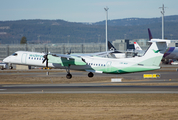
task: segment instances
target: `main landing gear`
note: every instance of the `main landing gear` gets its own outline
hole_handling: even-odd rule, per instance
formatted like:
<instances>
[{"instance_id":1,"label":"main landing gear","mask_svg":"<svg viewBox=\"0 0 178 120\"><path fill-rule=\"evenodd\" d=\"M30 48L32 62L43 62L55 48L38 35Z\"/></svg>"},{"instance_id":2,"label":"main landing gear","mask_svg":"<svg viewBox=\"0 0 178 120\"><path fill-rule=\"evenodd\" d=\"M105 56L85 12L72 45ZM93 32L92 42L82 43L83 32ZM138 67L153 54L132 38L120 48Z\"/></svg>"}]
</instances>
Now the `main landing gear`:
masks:
<instances>
[{"instance_id":1,"label":"main landing gear","mask_svg":"<svg viewBox=\"0 0 178 120\"><path fill-rule=\"evenodd\" d=\"M91 71L89 74L88 72L88 77L90 77L90 78L94 76L94 75Z\"/></svg>"},{"instance_id":2,"label":"main landing gear","mask_svg":"<svg viewBox=\"0 0 178 120\"><path fill-rule=\"evenodd\" d=\"M72 78L72 74L70 74L70 66L69 64L67 68L65 68L67 73L66 77L67 79L71 79ZM94 76L95 75L91 72L89 72L88 74L88 78L89 76L90 78Z\"/></svg>"},{"instance_id":3,"label":"main landing gear","mask_svg":"<svg viewBox=\"0 0 178 120\"><path fill-rule=\"evenodd\" d=\"M72 77L72 75L70 73L70 65L68 65L68 68L66 68L67 75L66 76L67 79L71 79Z\"/></svg>"},{"instance_id":4,"label":"main landing gear","mask_svg":"<svg viewBox=\"0 0 178 120\"><path fill-rule=\"evenodd\" d=\"M67 79L71 79L72 77L72 76L69 72L66 76Z\"/></svg>"}]
</instances>

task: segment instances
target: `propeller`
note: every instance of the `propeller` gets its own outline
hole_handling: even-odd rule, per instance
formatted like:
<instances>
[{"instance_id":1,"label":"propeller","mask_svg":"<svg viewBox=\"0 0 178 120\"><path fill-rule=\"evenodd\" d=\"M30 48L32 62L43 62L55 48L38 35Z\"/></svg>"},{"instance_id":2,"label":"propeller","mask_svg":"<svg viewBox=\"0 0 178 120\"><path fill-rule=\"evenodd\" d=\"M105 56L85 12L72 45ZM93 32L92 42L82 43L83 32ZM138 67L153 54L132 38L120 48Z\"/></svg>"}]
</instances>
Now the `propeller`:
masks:
<instances>
[{"instance_id":1,"label":"propeller","mask_svg":"<svg viewBox=\"0 0 178 120\"><path fill-rule=\"evenodd\" d=\"M42 63L44 63L46 60L46 67L48 67L48 57L47 59L48 54L47 54L43 56L44 59Z\"/></svg>"},{"instance_id":2,"label":"propeller","mask_svg":"<svg viewBox=\"0 0 178 120\"><path fill-rule=\"evenodd\" d=\"M48 48L47 50L47 55L46 53L43 57L44 59L42 63L44 63L46 60L46 67L48 67L48 57L47 59L48 55Z\"/></svg>"}]
</instances>

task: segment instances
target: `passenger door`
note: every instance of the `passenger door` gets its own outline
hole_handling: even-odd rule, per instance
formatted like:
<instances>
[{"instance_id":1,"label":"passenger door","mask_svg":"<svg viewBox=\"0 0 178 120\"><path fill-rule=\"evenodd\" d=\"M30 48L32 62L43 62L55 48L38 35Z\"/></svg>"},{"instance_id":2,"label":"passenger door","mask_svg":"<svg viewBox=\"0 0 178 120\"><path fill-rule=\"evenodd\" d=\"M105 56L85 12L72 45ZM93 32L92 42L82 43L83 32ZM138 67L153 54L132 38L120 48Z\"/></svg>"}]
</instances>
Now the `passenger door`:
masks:
<instances>
[{"instance_id":1,"label":"passenger door","mask_svg":"<svg viewBox=\"0 0 178 120\"><path fill-rule=\"evenodd\" d=\"M25 54L22 54L21 62L23 63L27 63L26 62L27 53L23 53Z\"/></svg>"}]
</instances>

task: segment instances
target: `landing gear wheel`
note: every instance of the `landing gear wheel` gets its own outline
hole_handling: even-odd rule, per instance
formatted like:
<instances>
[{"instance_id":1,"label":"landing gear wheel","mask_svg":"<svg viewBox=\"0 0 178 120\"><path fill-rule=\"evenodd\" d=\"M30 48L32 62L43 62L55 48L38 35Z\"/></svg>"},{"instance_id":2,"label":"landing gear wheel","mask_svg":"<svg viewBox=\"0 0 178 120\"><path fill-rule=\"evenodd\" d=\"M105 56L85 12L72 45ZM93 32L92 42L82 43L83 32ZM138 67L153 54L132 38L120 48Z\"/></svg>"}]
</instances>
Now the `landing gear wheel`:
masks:
<instances>
[{"instance_id":1,"label":"landing gear wheel","mask_svg":"<svg viewBox=\"0 0 178 120\"><path fill-rule=\"evenodd\" d=\"M89 74L88 72L88 77L93 77L94 75L91 71Z\"/></svg>"},{"instance_id":2,"label":"landing gear wheel","mask_svg":"<svg viewBox=\"0 0 178 120\"><path fill-rule=\"evenodd\" d=\"M72 76L69 72L66 76L67 79L71 79L72 77Z\"/></svg>"},{"instance_id":3,"label":"landing gear wheel","mask_svg":"<svg viewBox=\"0 0 178 120\"><path fill-rule=\"evenodd\" d=\"M13 69L13 67L11 66L8 68Z\"/></svg>"}]
</instances>

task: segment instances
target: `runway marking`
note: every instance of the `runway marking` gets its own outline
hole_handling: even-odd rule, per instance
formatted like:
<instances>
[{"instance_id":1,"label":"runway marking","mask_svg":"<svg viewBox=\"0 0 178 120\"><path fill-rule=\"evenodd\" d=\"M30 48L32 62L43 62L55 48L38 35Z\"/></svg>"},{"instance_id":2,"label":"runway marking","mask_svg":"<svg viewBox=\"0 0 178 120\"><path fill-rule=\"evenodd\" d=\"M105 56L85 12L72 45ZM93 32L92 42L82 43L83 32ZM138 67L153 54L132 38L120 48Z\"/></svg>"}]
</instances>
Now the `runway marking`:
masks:
<instances>
[{"instance_id":1,"label":"runway marking","mask_svg":"<svg viewBox=\"0 0 178 120\"><path fill-rule=\"evenodd\" d=\"M1 90L7 90L5 89L0 89Z\"/></svg>"},{"instance_id":2,"label":"runway marking","mask_svg":"<svg viewBox=\"0 0 178 120\"><path fill-rule=\"evenodd\" d=\"M72 94L70 93L77 94L87 94L85 93L94 94L144 94L142 93L151 94L171 94L175 93L173 94L178 94L178 91L44 91L46 92L42 91L44 92L40 91L33 91L29 92L0 92L0 94L33 94L31 93L36 94L47 94L51 93L64 94Z\"/></svg>"},{"instance_id":3,"label":"runway marking","mask_svg":"<svg viewBox=\"0 0 178 120\"><path fill-rule=\"evenodd\" d=\"M108 86L108 85L111 86L109 85L114 86L125 86L129 85L136 86L144 86L142 85L147 86L159 86L157 85L162 86L168 85L171 86L178 86L178 83L112 83L114 84L110 83L112 84L101 84L99 85Z\"/></svg>"}]
</instances>

